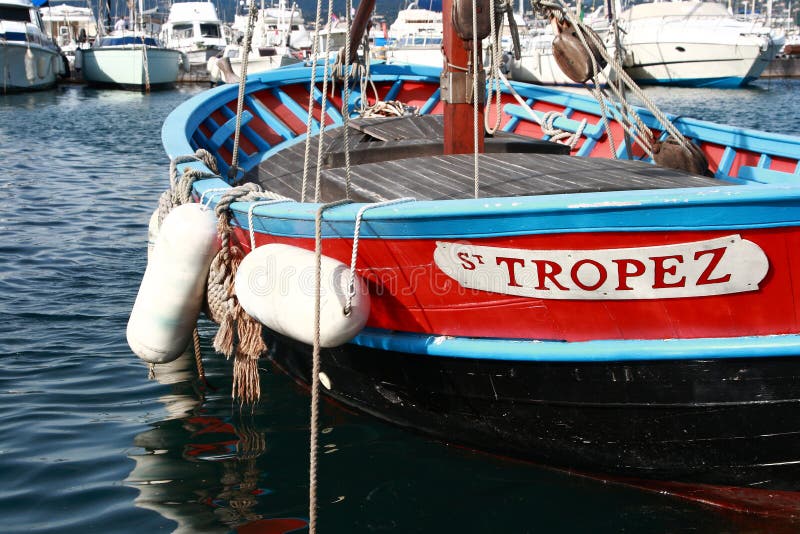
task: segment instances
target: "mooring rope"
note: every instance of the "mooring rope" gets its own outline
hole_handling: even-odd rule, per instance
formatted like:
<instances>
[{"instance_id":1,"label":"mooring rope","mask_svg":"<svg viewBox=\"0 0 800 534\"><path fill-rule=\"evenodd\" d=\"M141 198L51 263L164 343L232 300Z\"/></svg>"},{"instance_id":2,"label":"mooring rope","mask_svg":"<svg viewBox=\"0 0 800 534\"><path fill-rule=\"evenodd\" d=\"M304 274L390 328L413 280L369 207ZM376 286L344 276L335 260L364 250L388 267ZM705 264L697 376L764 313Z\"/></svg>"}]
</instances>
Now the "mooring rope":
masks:
<instances>
[{"instance_id":1,"label":"mooring rope","mask_svg":"<svg viewBox=\"0 0 800 534\"><path fill-rule=\"evenodd\" d=\"M320 205L316 212L315 221L315 286L314 331L311 378L310 435L309 500L309 534L316 533L317 513L317 484L319 405L319 391L321 363L320 364L321 342L321 269L322 247L322 218L325 210L351 202L347 198L333 202Z\"/></svg>"},{"instance_id":2,"label":"mooring rope","mask_svg":"<svg viewBox=\"0 0 800 534\"><path fill-rule=\"evenodd\" d=\"M147 47L145 37L143 32L141 36L142 42L143 64L143 68L145 76L145 89L146 93L150 93L151 88L150 83L149 63L148 60Z\"/></svg>"}]
</instances>

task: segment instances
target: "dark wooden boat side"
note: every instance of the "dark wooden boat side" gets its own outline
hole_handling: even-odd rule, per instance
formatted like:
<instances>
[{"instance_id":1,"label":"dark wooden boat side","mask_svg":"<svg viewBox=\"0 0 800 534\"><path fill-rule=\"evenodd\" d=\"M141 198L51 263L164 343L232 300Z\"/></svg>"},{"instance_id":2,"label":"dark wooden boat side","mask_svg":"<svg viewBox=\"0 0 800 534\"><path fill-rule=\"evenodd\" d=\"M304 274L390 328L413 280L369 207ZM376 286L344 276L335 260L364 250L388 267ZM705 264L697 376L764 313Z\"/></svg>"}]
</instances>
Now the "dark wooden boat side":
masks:
<instances>
[{"instance_id":1,"label":"dark wooden boat side","mask_svg":"<svg viewBox=\"0 0 800 534\"><path fill-rule=\"evenodd\" d=\"M322 351L321 367L332 387L325 392L341 402L388 421L457 444L567 469L600 473L607 476L778 491L800 491L800 357L604 362L544 362L436 357L377 350L352 344ZM279 336L274 341L273 359L290 374L307 383L310 379L311 347ZM800 495L796 512L800 515Z\"/></svg>"}]
</instances>

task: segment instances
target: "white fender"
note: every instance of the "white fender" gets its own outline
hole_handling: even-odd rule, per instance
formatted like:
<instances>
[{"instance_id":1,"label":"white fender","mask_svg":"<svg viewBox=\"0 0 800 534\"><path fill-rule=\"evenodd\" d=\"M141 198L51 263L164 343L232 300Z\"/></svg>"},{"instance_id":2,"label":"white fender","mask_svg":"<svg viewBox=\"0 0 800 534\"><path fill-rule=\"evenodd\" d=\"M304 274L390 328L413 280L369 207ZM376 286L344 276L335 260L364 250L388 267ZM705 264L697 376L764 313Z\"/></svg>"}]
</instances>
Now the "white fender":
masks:
<instances>
[{"instance_id":1,"label":"white fender","mask_svg":"<svg viewBox=\"0 0 800 534\"><path fill-rule=\"evenodd\" d=\"M191 70L191 66L188 55L184 52L181 52L180 55L181 68L185 73L189 73Z\"/></svg>"},{"instance_id":2,"label":"white fender","mask_svg":"<svg viewBox=\"0 0 800 534\"><path fill-rule=\"evenodd\" d=\"M130 316L127 328L127 341L132 350L141 358L150 363L165 363L175 360L184 350L189 342L202 306L210 263L220 248L216 227L217 220L213 212L197 204L186 204L174 208L162 223Z\"/></svg>"},{"instance_id":3,"label":"white fender","mask_svg":"<svg viewBox=\"0 0 800 534\"><path fill-rule=\"evenodd\" d=\"M26 77L29 83L33 84L35 82L37 74L36 71L37 70L35 57L30 47L28 47L25 54L24 59L24 64Z\"/></svg>"},{"instance_id":4,"label":"white fender","mask_svg":"<svg viewBox=\"0 0 800 534\"><path fill-rule=\"evenodd\" d=\"M83 53L83 49L79 48L75 50L74 67L77 71L82 69Z\"/></svg>"},{"instance_id":5,"label":"white fender","mask_svg":"<svg viewBox=\"0 0 800 534\"><path fill-rule=\"evenodd\" d=\"M242 308L251 316L272 330L307 344L313 344L314 338L315 282L315 252L284 244L267 244L257 248L245 257L239 266L235 279L235 291ZM349 290L349 266L324 255L321 259L320 315L320 343L322 347L334 347L346 343L362 330L368 319L370 308L370 300L366 285L361 278L356 277L351 313L345 316L344 308Z\"/></svg>"},{"instance_id":6,"label":"white fender","mask_svg":"<svg viewBox=\"0 0 800 534\"><path fill-rule=\"evenodd\" d=\"M42 79L46 77L50 74L49 69L51 67L52 63L45 55L41 55L37 61L37 73L38 77Z\"/></svg>"}]
</instances>

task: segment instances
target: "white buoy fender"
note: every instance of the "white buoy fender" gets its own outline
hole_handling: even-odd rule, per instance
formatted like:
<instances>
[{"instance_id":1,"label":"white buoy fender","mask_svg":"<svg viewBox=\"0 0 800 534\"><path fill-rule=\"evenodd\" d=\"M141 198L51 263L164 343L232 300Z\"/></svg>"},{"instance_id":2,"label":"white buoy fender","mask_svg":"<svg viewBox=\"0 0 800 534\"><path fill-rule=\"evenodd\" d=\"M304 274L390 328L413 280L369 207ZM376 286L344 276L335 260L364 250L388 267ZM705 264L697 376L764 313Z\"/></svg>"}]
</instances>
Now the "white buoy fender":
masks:
<instances>
[{"instance_id":1,"label":"white buoy fender","mask_svg":"<svg viewBox=\"0 0 800 534\"><path fill-rule=\"evenodd\" d=\"M272 330L307 344L313 344L314 339L315 279L315 252L284 244L267 244L257 248L246 256L240 264L235 279L235 290L239 303L248 314ZM368 319L370 308L370 300L366 285L360 277L355 277L355 294L352 299L352 309L347 316L344 311L350 282L349 266L323 255L321 259L320 313L320 343L322 347L334 347L346 343L362 330Z\"/></svg>"},{"instance_id":2,"label":"white buoy fender","mask_svg":"<svg viewBox=\"0 0 800 534\"><path fill-rule=\"evenodd\" d=\"M187 204L174 208L162 223L130 316L127 328L127 338L129 346L142 359L150 363L165 363L175 360L187 347L201 309L210 264L220 247L216 228L217 220L213 212L197 204Z\"/></svg>"},{"instance_id":3,"label":"white buoy fender","mask_svg":"<svg viewBox=\"0 0 800 534\"><path fill-rule=\"evenodd\" d=\"M30 47L28 47L25 54L24 59L24 63L26 78L30 84L33 84L36 79L37 74L36 71L37 70L35 57Z\"/></svg>"},{"instance_id":4,"label":"white buoy fender","mask_svg":"<svg viewBox=\"0 0 800 534\"><path fill-rule=\"evenodd\" d=\"M185 52L181 52L180 55L180 65L183 72L188 73L191 71L191 66L190 61L188 56Z\"/></svg>"},{"instance_id":5,"label":"white buoy fender","mask_svg":"<svg viewBox=\"0 0 800 534\"><path fill-rule=\"evenodd\" d=\"M74 67L77 71L82 69L82 64L83 60L82 56L83 54L83 50L79 48L75 50Z\"/></svg>"}]
</instances>

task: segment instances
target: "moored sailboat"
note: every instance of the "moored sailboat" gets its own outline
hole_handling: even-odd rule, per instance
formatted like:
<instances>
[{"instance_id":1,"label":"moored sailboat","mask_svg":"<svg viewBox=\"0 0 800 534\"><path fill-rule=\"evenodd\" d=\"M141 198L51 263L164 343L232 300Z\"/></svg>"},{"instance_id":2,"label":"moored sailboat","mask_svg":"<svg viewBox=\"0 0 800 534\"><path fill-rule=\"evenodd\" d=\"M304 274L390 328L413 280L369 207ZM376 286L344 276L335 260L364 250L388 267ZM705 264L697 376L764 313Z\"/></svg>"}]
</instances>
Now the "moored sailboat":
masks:
<instances>
[{"instance_id":1,"label":"moored sailboat","mask_svg":"<svg viewBox=\"0 0 800 534\"><path fill-rule=\"evenodd\" d=\"M187 56L178 50L167 48L155 37L147 35L143 28L142 19L134 15L135 26L132 30L120 29L97 38L90 49L78 49L75 61L81 65L84 80L91 86L118 88L139 91L146 91L171 88L175 85L181 68L188 71L189 65ZM142 0L139 0L138 14L142 13ZM136 13L131 0L131 13Z\"/></svg>"},{"instance_id":2,"label":"moored sailboat","mask_svg":"<svg viewBox=\"0 0 800 534\"><path fill-rule=\"evenodd\" d=\"M236 391L247 396L258 391L252 365L262 353L251 328L253 317L265 324L275 363L339 401L392 422L468 446L606 476L704 488L704 492L753 503L780 493L772 512L800 515L799 458L800 349L799 298L792 282L800 259L799 139L638 110L637 137L651 135L652 143L618 143L623 115L584 96L513 82L501 88L498 104L483 108L493 136L474 135L480 65L468 50L479 50L460 28L445 33L446 70L400 65L371 65L369 84L341 85L329 96L323 64L249 76L236 113L237 87L225 86L198 96L176 109L164 125L164 145L183 177L173 175L173 200L181 189L196 203L215 207L221 238L220 257L243 257L236 273L211 261L220 245L203 236L203 259L211 264L209 296L225 295L220 329L228 338L236 326L241 346L235 357ZM167 236L156 241L156 251L129 323L129 342L140 349L173 321L161 313L156 321L143 311L161 307L155 272L169 272L174 245L183 241L174 221ZM182 336L199 314L206 271L199 267L183 294L193 302ZM136 351L152 363L170 360L171 354L151 348ZM195 206L206 233L218 227ZM369 117L387 106L398 110L398 116ZM233 355L229 338L216 346ZM663 159L668 152L683 163Z\"/></svg>"}]
</instances>

